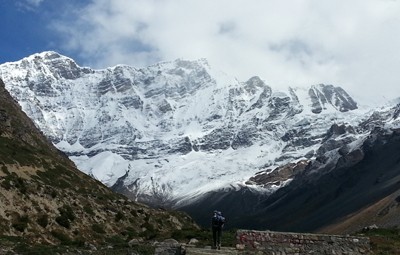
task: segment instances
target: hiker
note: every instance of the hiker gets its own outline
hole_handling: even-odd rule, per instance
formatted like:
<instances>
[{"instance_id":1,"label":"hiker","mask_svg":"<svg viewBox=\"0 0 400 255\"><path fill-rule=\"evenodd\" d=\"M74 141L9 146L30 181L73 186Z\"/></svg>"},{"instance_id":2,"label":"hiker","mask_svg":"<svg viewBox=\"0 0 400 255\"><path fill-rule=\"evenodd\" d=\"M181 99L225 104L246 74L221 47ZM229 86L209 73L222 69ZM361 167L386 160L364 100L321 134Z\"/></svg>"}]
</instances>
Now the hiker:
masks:
<instances>
[{"instance_id":1,"label":"hiker","mask_svg":"<svg viewBox=\"0 0 400 255\"><path fill-rule=\"evenodd\" d=\"M223 228L225 221L225 219L220 211L215 210L211 221L212 226L213 238L213 249L220 249L221 245L222 228Z\"/></svg>"}]
</instances>

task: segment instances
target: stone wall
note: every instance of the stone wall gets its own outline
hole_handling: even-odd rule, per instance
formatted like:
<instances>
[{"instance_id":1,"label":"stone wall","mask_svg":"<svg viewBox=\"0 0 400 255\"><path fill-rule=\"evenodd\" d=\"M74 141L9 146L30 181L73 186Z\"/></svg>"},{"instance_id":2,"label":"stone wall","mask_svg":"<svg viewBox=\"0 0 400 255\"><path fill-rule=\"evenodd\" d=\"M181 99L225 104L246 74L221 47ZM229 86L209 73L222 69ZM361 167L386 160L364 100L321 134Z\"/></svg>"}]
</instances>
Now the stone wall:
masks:
<instances>
[{"instance_id":1,"label":"stone wall","mask_svg":"<svg viewBox=\"0 0 400 255\"><path fill-rule=\"evenodd\" d=\"M368 237L343 236L335 235L310 234L300 233L276 232L268 231L238 230L236 235L237 241L237 248L241 250L246 254L245 250L250 252L247 254L260 254L283 255L316 254L355 255L361 255L370 254L370 241Z\"/></svg>"}]
</instances>

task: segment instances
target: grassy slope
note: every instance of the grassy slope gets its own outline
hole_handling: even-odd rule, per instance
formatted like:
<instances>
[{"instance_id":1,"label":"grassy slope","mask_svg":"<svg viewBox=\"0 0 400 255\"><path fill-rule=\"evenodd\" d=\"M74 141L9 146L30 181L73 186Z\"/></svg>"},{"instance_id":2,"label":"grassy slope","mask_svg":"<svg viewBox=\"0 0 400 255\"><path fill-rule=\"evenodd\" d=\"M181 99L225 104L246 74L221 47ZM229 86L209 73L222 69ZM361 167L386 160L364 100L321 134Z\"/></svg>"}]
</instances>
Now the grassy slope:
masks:
<instances>
[{"instance_id":1,"label":"grassy slope","mask_svg":"<svg viewBox=\"0 0 400 255\"><path fill-rule=\"evenodd\" d=\"M51 144L20 109L4 88L4 84L0 80L0 237L0 244L10 243L10 237L14 237L19 242L35 244L69 244L81 245L88 242L100 245L125 243L133 238L148 240L168 238L185 229L196 232L199 228L186 214L152 209L140 204L133 203L121 195L114 193L99 182L87 176L75 168L74 164Z\"/></svg>"}]
</instances>

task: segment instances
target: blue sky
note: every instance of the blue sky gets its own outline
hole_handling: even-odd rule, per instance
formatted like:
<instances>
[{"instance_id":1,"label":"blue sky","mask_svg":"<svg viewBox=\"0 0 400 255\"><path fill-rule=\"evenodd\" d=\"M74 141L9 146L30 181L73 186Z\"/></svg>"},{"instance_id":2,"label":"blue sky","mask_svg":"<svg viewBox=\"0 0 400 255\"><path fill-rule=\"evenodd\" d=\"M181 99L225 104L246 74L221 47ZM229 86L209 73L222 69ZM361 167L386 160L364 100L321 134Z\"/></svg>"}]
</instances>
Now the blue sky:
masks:
<instances>
[{"instance_id":1,"label":"blue sky","mask_svg":"<svg viewBox=\"0 0 400 255\"><path fill-rule=\"evenodd\" d=\"M170 61L180 58L191 60L206 58L212 67L244 81L255 75L259 76L275 89L291 86L306 86L322 83L340 86L352 94L369 101L380 101L400 96L400 2L396 0L244 0L57 0L0 0L2 38L0 42L0 62L14 61L37 52L53 50L72 58L80 65L101 68L122 64L143 67L162 61Z\"/></svg>"},{"instance_id":2,"label":"blue sky","mask_svg":"<svg viewBox=\"0 0 400 255\"><path fill-rule=\"evenodd\" d=\"M35 53L50 50L57 51L66 54L73 54L73 50L69 50L62 47L62 42L63 38L54 28L52 22L59 20L67 20L68 14L67 9L73 12L74 8L78 8L88 3L88 1L84 1L70 0L66 1L62 0L40 1L36 0L0 0L0 8L2 12L0 16L0 25L2 36L0 43L0 63L16 61ZM79 58L78 54L75 56L70 56Z\"/></svg>"}]
</instances>

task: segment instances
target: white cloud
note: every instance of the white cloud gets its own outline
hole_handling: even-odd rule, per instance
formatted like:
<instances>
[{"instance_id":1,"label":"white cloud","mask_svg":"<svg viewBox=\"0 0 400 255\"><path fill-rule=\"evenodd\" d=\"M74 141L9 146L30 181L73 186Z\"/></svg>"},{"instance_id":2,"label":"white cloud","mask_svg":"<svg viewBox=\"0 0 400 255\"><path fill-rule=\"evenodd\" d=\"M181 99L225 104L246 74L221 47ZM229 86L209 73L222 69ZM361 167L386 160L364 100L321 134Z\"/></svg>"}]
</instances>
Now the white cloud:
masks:
<instances>
[{"instance_id":1,"label":"white cloud","mask_svg":"<svg viewBox=\"0 0 400 255\"><path fill-rule=\"evenodd\" d=\"M181 58L190 59L207 58L212 65L243 80L255 75L259 75L274 87L293 85L308 85L318 83L330 83L342 86L354 94L362 94L371 98L381 94L389 97L400 96L400 77L397 73L400 68L400 17L400 3L396 1L378 0L330 1L322 0L298 0L288 1L254 0L93 0L87 7L76 12L71 19L58 21L54 26L57 30L65 35L66 48L79 52L82 57L88 60L86 64L102 67L123 63L138 66L145 66L156 62Z\"/></svg>"},{"instance_id":2,"label":"white cloud","mask_svg":"<svg viewBox=\"0 0 400 255\"><path fill-rule=\"evenodd\" d=\"M27 8L39 7L40 5L44 0L23 0L20 4L26 7Z\"/></svg>"},{"instance_id":3,"label":"white cloud","mask_svg":"<svg viewBox=\"0 0 400 255\"><path fill-rule=\"evenodd\" d=\"M23 11L37 11L39 6L45 1L43 0L16 0L15 3L16 7Z\"/></svg>"},{"instance_id":4,"label":"white cloud","mask_svg":"<svg viewBox=\"0 0 400 255\"><path fill-rule=\"evenodd\" d=\"M45 0L26 0L27 3L34 6L38 6Z\"/></svg>"}]
</instances>

